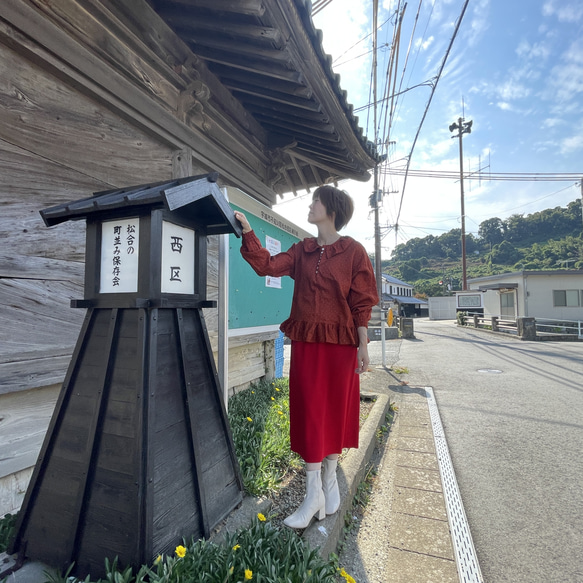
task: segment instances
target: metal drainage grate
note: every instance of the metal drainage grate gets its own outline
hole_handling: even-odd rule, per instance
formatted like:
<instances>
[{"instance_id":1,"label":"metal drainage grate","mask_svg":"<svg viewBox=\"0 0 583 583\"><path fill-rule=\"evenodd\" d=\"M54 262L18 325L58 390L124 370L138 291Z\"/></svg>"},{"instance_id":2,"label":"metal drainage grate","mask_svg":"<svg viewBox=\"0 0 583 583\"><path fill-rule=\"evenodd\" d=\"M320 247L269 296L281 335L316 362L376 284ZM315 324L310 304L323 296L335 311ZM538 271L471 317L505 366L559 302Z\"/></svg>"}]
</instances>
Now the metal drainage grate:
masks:
<instances>
[{"instance_id":1,"label":"metal drainage grate","mask_svg":"<svg viewBox=\"0 0 583 583\"><path fill-rule=\"evenodd\" d=\"M434 395L431 387L425 387L436 448L446 506L459 576L462 583L484 583L465 513L441 421Z\"/></svg>"}]
</instances>

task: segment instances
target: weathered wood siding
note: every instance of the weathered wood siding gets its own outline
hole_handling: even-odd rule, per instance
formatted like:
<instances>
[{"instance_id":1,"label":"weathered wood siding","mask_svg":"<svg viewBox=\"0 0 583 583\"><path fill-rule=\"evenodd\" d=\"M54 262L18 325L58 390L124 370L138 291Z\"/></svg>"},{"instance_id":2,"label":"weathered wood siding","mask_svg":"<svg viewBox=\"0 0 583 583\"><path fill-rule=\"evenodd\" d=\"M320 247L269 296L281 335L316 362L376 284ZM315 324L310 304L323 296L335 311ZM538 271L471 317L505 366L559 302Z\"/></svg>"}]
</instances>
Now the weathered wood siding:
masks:
<instances>
[{"instance_id":1,"label":"weathered wood siding","mask_svg":"<svg viewBox=\"0 0 583 583\"><path fill-rule=\"evenodd\" d=\"M216 156L218 141L253 173L264 174L266 161L253 135L262 131L212 75L206 80L223 101L223 109L198 101L207 96L204 84L196 84L197 73L187 66L177 72L168 67L168 61L187 57L184 46L175 43L169 28L157 37L155 16L145 4L130 32L104 7L110 2L59 0L49 3L38 0L3 0L0 10L0 449L0 515L18 509L39 450L86 311L69 307L69 300L83 298L85 224L70 222L46 229L38 210L87 196L97 191L213 170L208 160L214 155L225 164L228 155ZM258 338L251 344L235 341L230 356L230 386L241 386L266 374L264 339ZM208 299L217 299L218 237L209 238ZM190 142L189 147L166 131L155 112L204 132L210 140L206 145L201 133L188 135L185 126L176 126ZM217 349L217 310L204 310L213 350ZM215 122L226 117L240 120L229 133ZM29 35L10 24L10 18L30 28ZM129 103L146 105L142 112L131 109ZM80 67L84 63L88 70L75 70L73 60ZM116 101L115 89L126 100Z\"/></svg>"}]
</instances>

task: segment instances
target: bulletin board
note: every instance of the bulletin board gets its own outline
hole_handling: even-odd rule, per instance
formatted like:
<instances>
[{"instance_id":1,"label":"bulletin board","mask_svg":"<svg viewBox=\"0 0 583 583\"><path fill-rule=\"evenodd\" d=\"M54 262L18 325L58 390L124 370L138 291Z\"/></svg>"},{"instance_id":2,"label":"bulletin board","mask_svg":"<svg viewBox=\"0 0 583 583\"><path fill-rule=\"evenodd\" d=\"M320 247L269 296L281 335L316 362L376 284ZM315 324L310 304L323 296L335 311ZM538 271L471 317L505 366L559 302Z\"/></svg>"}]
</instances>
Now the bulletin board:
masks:
<instances>
[{"instance_id":1,"label":"bulletin board","mask_svg":"<svg viewBox=\"0 0 583 583\"><path fill-rule=\"evenodd\" d=\"M240 251L242 241L234 235L229 235L229 330L273 326L278 326L289 316L294 286L294 282L289 276L281 277L280 281L258 276L243 258ZM305 231L237 189L228 188L228 194L231 207L244 213L263 246L280 246L281 251L285 251L295 243L313 235Z\"/></svg>"}]
</instances>

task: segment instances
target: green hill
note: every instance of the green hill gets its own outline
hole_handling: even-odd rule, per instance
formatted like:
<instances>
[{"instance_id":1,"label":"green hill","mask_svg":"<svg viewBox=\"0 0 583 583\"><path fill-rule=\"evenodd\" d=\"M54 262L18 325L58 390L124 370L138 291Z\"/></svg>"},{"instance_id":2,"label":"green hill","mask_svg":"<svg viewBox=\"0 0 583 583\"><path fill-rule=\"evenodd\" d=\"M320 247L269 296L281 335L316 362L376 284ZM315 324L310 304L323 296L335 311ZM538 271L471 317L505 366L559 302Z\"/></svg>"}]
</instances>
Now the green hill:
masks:
<instances>
[{"instance_id":1,"label":"green hill","mask_svg":"<svg viewBox=\"0 0 583 583\"><path fill-rule=\"evenodd\" d=\"M583 250L581 200L577 199L564 207L556 207L527 215L515 214L504 220L496 217L484 221L480 224L477 237L471 234L466 235L466 269L468 278L521 270L570 269L583 269ZM411 239L405 243L396 246L390 259L382 262L383 272L413 284L417 293L434 296L447 295L452 291L461 289L462 272L461 257L461 229L453 229L442 235Z\"/></svg>"}]
</instances>

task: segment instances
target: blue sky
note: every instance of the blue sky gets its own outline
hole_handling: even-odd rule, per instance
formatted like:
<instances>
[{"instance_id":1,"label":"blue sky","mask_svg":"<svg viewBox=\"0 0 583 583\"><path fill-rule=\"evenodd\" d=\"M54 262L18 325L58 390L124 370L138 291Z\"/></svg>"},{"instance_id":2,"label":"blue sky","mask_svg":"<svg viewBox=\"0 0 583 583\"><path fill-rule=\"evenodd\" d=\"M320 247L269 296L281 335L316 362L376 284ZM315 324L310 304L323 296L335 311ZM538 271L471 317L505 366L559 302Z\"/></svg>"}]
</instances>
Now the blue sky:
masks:
<instances>
[{"instance_id":1,"label":"blue sky","mask_svg":"<svg viewBox=\"0 0 583 583\"><path fill-rule=\"evenodd\" d=\"M580 173L583 177L583 0L470 0L442 75L439 80L411 158L410 169L459 172L459 142L447 128L460 117L473 121L472 133L463 136L464 172L483 169L483 173ZM437 75L465 1L461 0L409 0L403 18L396 80L406 92L398 98L389 131L381 120L378 137L395 143L386 150L391 168L403 168L432 91L427 82ZM380 186L387 192L382 202L383 258L388 258L395 245L410 238L437 235L460 226L460 183L452 178L421 178L410 176L403 191L403 176L382 174ZM371 71L371 49L372 7L371 0L334 0L313 18L316 27L324 32L324 49L335 59L334 68L355 109L370 103ZM514 213L527 214L550 207L563 206L582 195L577 177L567 182L464 181L466 232L477 234L479 223L494 216L504 219ZM374 226L367 200L373 189L373 180L363 184L348 180L339 184L354 197L357 212L344 233L361 241L371 252L374 248ZM396 9L405 4L396 0L380 0L379 23L385 23L378 32L379 58L379 97L383 91L390 46L393 42ZM300 192L296 198L289 194L275 209L311 232L315 230L305 221L310 195ZM368 137L373 140L372 109L356 113ZM377 118L384 121L385 110L378 108Z\"/></svg>"}]
</instances>

